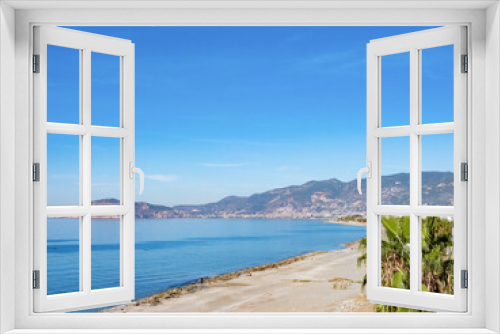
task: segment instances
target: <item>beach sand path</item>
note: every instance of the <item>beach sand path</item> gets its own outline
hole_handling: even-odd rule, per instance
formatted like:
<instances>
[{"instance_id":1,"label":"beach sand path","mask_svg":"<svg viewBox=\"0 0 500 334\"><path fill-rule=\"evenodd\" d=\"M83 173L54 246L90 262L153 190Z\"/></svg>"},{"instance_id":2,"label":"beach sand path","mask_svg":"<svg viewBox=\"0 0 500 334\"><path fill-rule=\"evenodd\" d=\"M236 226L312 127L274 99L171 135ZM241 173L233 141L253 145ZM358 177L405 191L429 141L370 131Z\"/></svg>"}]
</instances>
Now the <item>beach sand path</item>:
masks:
<instances>
[{"instance_id":1,"label":"beach sand path","mask_svg":"<svg viewBox=\"0 0 500 334\"><path fill-rule=\"evenodd\" d=\"M312 255L302 260L276 268L272 268L237 277L226 281L222 280L210 283L205 283L196 292L183 294L176 298L158 299L155 304L147 303L136 303L108 310L110 312L331 312L342 311L359 312L374 311L374 307L365 298L361 290L361 285L364 275L364 269L357 267L356 259L360 255L356 246L345 249Z\"/></svg>"}]
</instances>

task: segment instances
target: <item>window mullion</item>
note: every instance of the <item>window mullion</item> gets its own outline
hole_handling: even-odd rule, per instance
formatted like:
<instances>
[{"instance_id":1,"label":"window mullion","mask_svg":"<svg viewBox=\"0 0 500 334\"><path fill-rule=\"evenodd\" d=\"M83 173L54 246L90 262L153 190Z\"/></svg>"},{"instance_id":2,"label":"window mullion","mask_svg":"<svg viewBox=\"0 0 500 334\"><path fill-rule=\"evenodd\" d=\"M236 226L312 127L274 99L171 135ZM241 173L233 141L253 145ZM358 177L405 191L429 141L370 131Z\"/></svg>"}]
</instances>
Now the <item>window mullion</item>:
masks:
<instances>
[{"instance_id":1,"label":"window mullion","mask_svg":"<svg viewBox=\"0 0 500 334\"><path fill-rule=\"evenodd\" d=\"M80 240L81 246L81 254L80 252L82 266L80 270L83 284L83 291L89 293L91 289L91 215L89 211L82 219L82 234ZM81 113L83 126L91 127L91 51L88 49L83 49L83 59L81 69L81 91L82 111ZM81 151L81 159L80 159L82 174L80 187L82 190L82 203L84 207L90 208L91 204L91 134L89 132L81 137L82 144Z\"/></svg>"},{"instance_id":2,"label":"window mullion","mask_svg":"<svg viewBox=\"0 0 500 334\"><path fill-rule=\"evenodd\" d=\"M83 269L85 264L83 255L85 250L83 240L85 234L84 227L84 217L80 216L79 219L79 291L83 291L85 289L84 284L84 273ZM84 122L83 93L84 54L82 49L79 53L79 126L82 126ZM84 136L80 134L79 139L79 156L80 154L79 163L79 205L82 206L84 205L84 186L83 188L84 180L83 160L84 144Z\"/></svg>"},{"instance_id":3,"label":"window mullion","mask_svg":"<svg viewBox=\"0 0 500 334\"><path fill-rule=\"evenodd\" d=\"M91 51L88 49L83 49L83 65L81 70L82 72L80 77L81 82L82 118L82 125L86 127L91 127ZM80 161L82 173L81 185L82 193L82 205L89 208L91 204L91 137L90 132L88 132L81 136L82 140L81 157Z\"/></svg>"},{"instance_id":4,"label":"window mullion","mask_svg":"<svg viewBox=\"0 0 500 334\"><path fill-rule=\"evenodd\" d=\"M410 126L412 130L410 134L410 208L419 204L420 190L420 136L416 134L414 130L418 126L419 122L420 81L419 50L415 49L410 49ZM410 213L410 260L412 265L410 268L410 290L413 294L418 291L420 276L419 253L420 245L419 240L420 238L418 216L413 212Z\"/></svg>"}]
</instances>

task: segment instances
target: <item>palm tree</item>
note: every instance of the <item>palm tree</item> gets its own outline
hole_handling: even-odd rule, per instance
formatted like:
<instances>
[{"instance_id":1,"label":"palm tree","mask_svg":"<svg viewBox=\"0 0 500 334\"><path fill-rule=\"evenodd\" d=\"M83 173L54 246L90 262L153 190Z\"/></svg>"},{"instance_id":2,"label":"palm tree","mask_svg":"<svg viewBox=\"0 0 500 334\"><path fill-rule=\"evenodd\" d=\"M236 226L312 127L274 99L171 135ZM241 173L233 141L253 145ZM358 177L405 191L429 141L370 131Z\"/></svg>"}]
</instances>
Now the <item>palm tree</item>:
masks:
<instances>
[{"instance_id":1,"label":"palm tree","mask_svg":"<svg viewBox=\"0 0 500 334\"><path fill-rule=\"evenodd\" d=\"M382 286L404 289L410 289L410 281L409 277L410 267L410 218L407 216L402 217L386 216L382 216L381 222L383 227L381 246L381 263L382 267L381 274L381 282Z\"/></svg>"},{"instance_id":2,"label":"palm tree","mask_svg":"<svg viewBox=\"0 0 500 334\"><path fill-rule=\"evenodd\" d=\"M361 254L357 259L357 265L359 269L362 265L366 265L367 258L367 238L365 237L361 239L359 244L358 249L361 253ZM361 289L364 290L366 286L367 282L366 266L365 267L365 274L363 280Z\"/></svg>"},{"instance_id":3,"label":"palm tree","mask_svg":"<svg viewBox=\"0 0 500 334\"><path fill-rule=\"evenodd\" d=\"M437 217L427 217L422 219L422 291L426 291L442 293L453 294L453 221ZM410 217L382 216L381 221L383 228L381 246L381 282L382 286L405 289L410 289L410 279L409 275L410 265ZM357 260L358 267L366 263L367 255L367 241L364 237L360 242L359 249L361 253ZM377 305L377 312L418 312L418 310L382 305ZM366 274L361 288L366 287Z\"/></svg>"},{"instance_id":4,"label":"palm tree","mask_svg":"<svg viewBox=\"0 0 500 334\"><path fill-rule=\"evenodd\" d=\"M422 283L425 287L427 291L441 293L450 294L454 294L454 273L453 246L453 231L454 221L437 217L428 217L422 220Z\"/></svg>"}]
</instances>

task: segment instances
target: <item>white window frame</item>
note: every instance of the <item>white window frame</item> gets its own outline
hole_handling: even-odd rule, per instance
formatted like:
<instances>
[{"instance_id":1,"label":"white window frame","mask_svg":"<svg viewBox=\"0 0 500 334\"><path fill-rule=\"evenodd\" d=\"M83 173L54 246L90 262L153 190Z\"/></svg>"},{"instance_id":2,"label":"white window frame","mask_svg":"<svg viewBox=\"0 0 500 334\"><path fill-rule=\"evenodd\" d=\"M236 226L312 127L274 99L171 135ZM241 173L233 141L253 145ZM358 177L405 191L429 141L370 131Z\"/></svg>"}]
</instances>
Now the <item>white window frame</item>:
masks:
<instances>
[{"instance_id":1,"label":"white window frame","mask_svg":"<svg viewBox=\"0 0 500 334\"><path fill-rule=\"evenodd\" d=\"M464 312L467 308L467 290L461 288L461 270L467 270L467 239L466 235L467 219L467 182L461 180L460 165L467 162L467 79L468 73L462 73L461 63L463 55L467 55L466 27L457 25L432 29L373 40L367 46L367 160L371 170L371 177L367 179L367 298L374 303L427 310ZM454 275L454 295L421 291L421 225L420 221L422 216L437 216L454 217L453 239ZM454 122L422 124L421 97L422 85L421 72L422 50L447 45L453 45L453 54L452 58L454 94ZM421 135L454 134L453 156L455 160L450 163L454 166L454 206L421 206L422 172L422 154ZM397 289L380 286L381 268L381 216L410 216L410 289ZM383 113L381 100L382 84L382 57L399 53L409 52L409 125L383 127ZM381 159L383 138L402 137L409 139L410 192L409 205L382 205L381 200Z\"/></svg>"},{"instance_id":2,"label":"white window frame","mask_svg":"<svg viewBox=\"0 0 500 334\"><path fill-rule=\"evenodd\" d=\"M500 217L500 175L498 168L500 161L499 109L500 71L500 14L497 1L437 1L430 2L397 1L399 3L381 1L361 2L267 2L222 4L216 1L180 4L175 2L130 2L84 1L72 4L68 2L25 2L9 1L0 4L0 59L1 127L0 176L2 183L0 203L1 212L0 287L1 291L0 316L2 331L15 329L14 333L34 333L49 329L53 332L69 333L84 328L92 334L114 329L120 332L145 333L147 328L152 332L179 332L181 328L194 329L183 333L208 331L233 333L245 328L253 328L252 332L281 332L285 329L302 328L294 332L338 332L363 333L415 333L418 328L419 332L448 333L491 333L500 331L499 311L500 231L497 223ZM469 309L467 313L413 314L282 314L112 314L33 314L31 279L32 261L30 257L33 214L32 209L32 190L30 181L32 129L32 77L29 72L31 60L32 28L34 24L81 25L349 25L430 25L465 24L469 29L469 50L471 74L468 79L470 89L468 98L469 110L468 131L472 134L468 144L470 156L469 206L468 215L471 222L468 233L472 238L468 246L469 287L468 291ZM15 211L9 207L11 193L15 193ZM486 246L492 260L485 266ZM8 179L12 175L15 158L15 182ZM484 287L488 276L488 294ZM5 129L10 126L15 129L15 133ZM123 8L133 6L144 10ZM9 5L19 8L15 12ZM15 140L15 148L10 144Z\"/></svg>"},{"instance_id":3,"label":"white window frame","mask_svg":"<svg viewBox=\"0 0 500 334\"><path fill-rule=\"evenodd\" d=\"M39 164L39 181L33 184L34 202L34 259L34 269L39 271L39 288L34 290L34 312L68 311L128 303L134 299L135 293L135 216L135 204L134 179L130 177L130 170L133 166L135 141L134 136L134 44L127 40L57 27L34 26L34 53L39 56L39 71L33 75L34 91L34 141L33 145L34 161ZM79 124L71 124L47 122L47 44L78 50L80 73L79 77L80 97ZM47 295L47 217L79 217L79 274L79 291L52 295ZM80 143L79 152L80 189L79 206L47 206L47 134L77 135ZM92 216L120 215L120 286L104 289L92 289L91 284L92 279L91 236ZM91 64L93 51L119 57L120 67L120 81L119 127L96 126L91 123ZM120 168L120 205L91 205L91 140L100 137L115 138L119 140Z\"/></svg>"}]
</instances>

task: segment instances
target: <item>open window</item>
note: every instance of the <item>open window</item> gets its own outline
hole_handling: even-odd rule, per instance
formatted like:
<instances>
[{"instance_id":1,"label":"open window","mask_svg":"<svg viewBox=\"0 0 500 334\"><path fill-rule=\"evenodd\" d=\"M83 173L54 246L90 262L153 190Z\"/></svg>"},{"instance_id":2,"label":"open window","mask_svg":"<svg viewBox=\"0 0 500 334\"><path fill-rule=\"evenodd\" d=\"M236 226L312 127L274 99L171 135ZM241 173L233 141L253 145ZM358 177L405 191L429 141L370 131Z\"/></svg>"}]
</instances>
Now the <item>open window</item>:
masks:
<instances>
[{"instance_id":1,"label":"open window","mask_svg":"<svg viewBox=\"0 0 500 334\"><path fill-rule=\"evenodd\" d=\"M53 27L35 27L33 64L34 80L34 167L33 172L34 182L34 312L65 311L99 307L130 302L134 297L134 174L137 170L134 166L134 44L127 40ZM64 284L54 284L50 275L58 275L51 262L62 261L69 268ZM92 228L94 217L113 217L106 229L106 235L96 236ZM112 203L92 203L92 193L98 191L102 193L111 192L120 200ZM93 275L102 275L99 268L108 268L111 273L107 284L95 285ZM99 263L99 248L114 252L114 263ZM98 190L94 180L100 178L106 180L107 191ZM58 197L48 198L49 187L60 189ZM71 94L58 94L58 89L61 85L71 88ZM60 230L70 231L71 238L57 238ZM53 62L50 57L57 53L60 60L62 53L64 61ZM110 247L109 239L113 239L117 242ZM55 108L65 113L53 113ZM102 85L114 86L103 90Z\"/></svg>"},{"instance_id":2,"label":"open window","mask_svg":"<svg viewBox=\"0 0 500 334\"><path fill-rule=\"evenodd\" d=\"M467 290L461 285L466 283L467 217L467 118L467 69L466 27L445 27L371 41L367 47L367 220L367 298L374 303L427 310L450 311L466 311ZM399 199L400 206L388 200L399 187L392 188L390 184L382 184L381 176L389 165L399 163L404 159L410 173L408 183L409 197ZM450 68L448 87L440 86L439 91L430 92L426 86L430 76L426 55L433 52L442 52L444 65ZM433 155L433 159L449 159L452 167L451 182L438 182L434 188L427 186L430 174L425 174L430 149L437 151L441 150L441 154ZM448 94L451 98L439 105L431 105L425 100L428 94ZM441 277L439 282L432 282L434 272L441 270L443 266L452 266L453 275ZM454 186L453 198L441 199L436 194L441 186ZM397 86L385 86L384 76L396 75L401 84ZM439 246L429 250L428 238L440 239ZM390 74L393 63L403 64L395 74ZM385 121L389 112L398 115L390 118L392 124ZM448 110L447 116L439 118L434 115L443 115L442 110ZM394 97L403 95L407 97L398 99L396 104ZM447 135L450 140L436 140ZM440 73L430 73L437 77Z\"/></svg>"}]
</instances>

